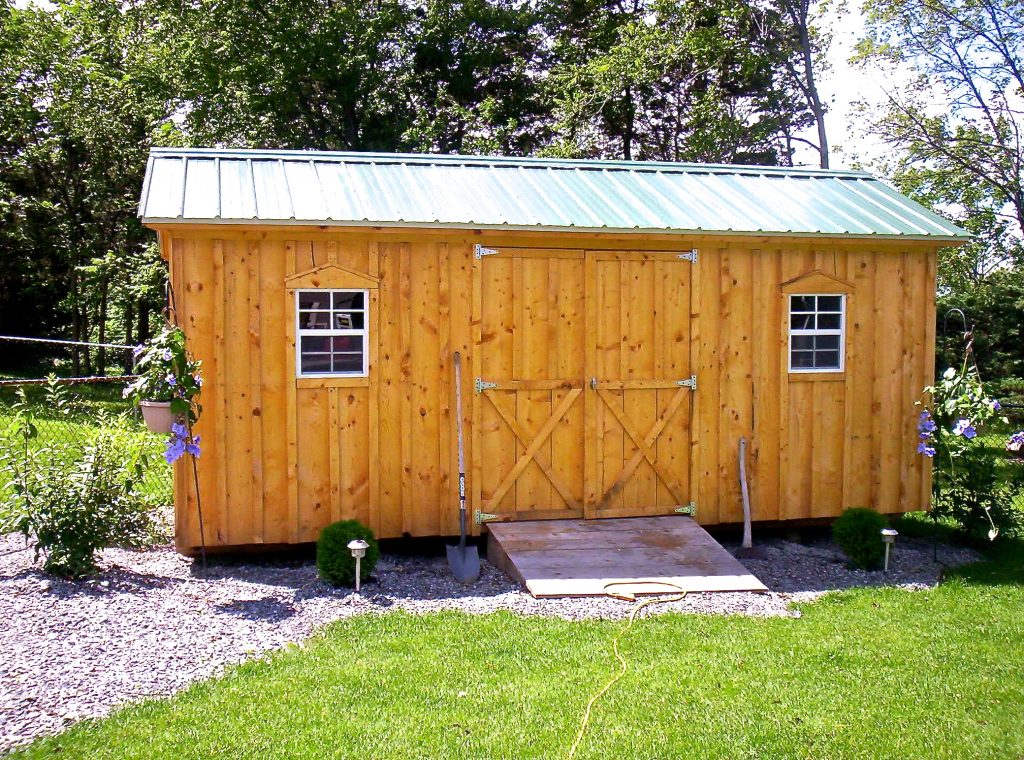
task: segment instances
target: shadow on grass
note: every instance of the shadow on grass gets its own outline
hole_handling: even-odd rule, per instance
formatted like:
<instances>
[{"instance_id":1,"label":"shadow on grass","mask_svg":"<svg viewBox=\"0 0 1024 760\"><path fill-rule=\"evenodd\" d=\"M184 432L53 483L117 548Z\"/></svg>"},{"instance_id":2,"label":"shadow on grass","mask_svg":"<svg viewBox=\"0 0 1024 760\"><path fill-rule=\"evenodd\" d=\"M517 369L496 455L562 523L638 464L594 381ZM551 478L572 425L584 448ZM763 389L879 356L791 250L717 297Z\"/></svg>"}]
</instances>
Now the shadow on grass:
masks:
<instances>
[{"instance_id":1,"label":"shadow on grass","mask_svg":"<svg viewBox=\"0 0 1024 760\"><path fill-rule=\"evenodd\" d=\"M1024 540L1017 538L1005 538L996 541L993 545L985 550L985 559L980 562L952 569L946 573L946 580L957 580L970 585L1004 586L1009 585L1024 585Z\"/></svg>"}]
</instances>

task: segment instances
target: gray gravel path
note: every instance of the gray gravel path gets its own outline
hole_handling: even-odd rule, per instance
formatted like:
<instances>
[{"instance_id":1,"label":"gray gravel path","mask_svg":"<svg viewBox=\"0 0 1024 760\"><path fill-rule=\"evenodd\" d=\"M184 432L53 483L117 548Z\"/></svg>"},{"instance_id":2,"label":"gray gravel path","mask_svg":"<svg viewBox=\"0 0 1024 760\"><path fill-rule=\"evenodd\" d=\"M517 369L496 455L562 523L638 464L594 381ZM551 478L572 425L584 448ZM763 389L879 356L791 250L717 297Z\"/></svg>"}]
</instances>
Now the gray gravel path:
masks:
<instances>
[{"instance_id":1,"label":"gray gravel path","mask_svg":"<svg viewBox=\"0 0 1024 760\"><path fill-rule=\"evenodd\" d=\"M485 562L481 581L466 589L448 575L444 558L384 556L361 596L322 584L311 561L212 562L205 577L196 573L192 562L165 546L146 551L108 550L103 554L103 572L89 581L69 582L45 576L17 536L0 537L0 738L0 753L40 735L54 733L83 718L105 715L116 706L150 696L171 694L232 664L303 639L324 623L354 615L398 609L419 613L450 609L482 614L498 610L571 619L625 617L632 605L613 599L534 599ZM832 589L888 584L921 589L935 584L944 565L933 563L931 544L900 539L889 575L848 570L835 546L824 540L802 543L774 540L766 542L767 559L743 561L773 592L766 594L737 593L699 594L653 608L654 614L671 611L762 616L798 616L790 602L810 600ZM940 561L948 566L976 560L971 549L940 547Z\"/></svg>"}]
</instances>

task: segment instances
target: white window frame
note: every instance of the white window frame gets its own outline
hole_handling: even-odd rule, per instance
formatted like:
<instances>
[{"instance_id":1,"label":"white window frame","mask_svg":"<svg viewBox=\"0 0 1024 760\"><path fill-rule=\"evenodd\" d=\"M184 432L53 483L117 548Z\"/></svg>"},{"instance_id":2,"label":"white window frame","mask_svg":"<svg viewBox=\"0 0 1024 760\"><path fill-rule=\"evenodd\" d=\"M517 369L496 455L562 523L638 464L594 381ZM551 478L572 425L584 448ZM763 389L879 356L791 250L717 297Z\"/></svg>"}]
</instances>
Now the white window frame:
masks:
<instances>
[{"instance_id":1,"label":"white window frame","mask_svg":"<svg viewBox=\"0 0 1024 760\"><path fill-rule=\"evenodd\" d=\"M295 356L296 378L351 378L368 376L369 360L370 294L369 289L349 288L303 288L295 291L294 304L295 336ZM300 307L302 295L317 293L327 294L330 299L332 293L343 293L350 294L361 293L363 297L363 329L311 329L302 327L300 314L304 311ZM302 372L302 336L326 338L349 336L359 336L362 340L362 370L358 372ZM334 312L332 300L332 308L317 311L327 311L330 319Z\"/></svg>"},{"instance_id":2,"label":"white window frame","mask_svg":"<svg viewBox=\"0 0 1024 760\"><path fill-rule=\"evenodd\" d=\"M819 293L793 293L787 294L787 323L788 339L787 343L788 359L788 372L796 374L821 373L841 373L845 371L845 339L847 304L847 295L842 293ZM838 367L823 368L809 367L793 367L793 340L794 336L839 336L839 342L838 348L839 360ZM840 297L839 324L839 329L803 329L795 330L792 326L793 309L792 304L793 298L810 297L815 297L815 312L798 312L796 313L831 314L836 313L831 311L823 312L817 310L817 297Z\"/></svg>"}]
</instances>

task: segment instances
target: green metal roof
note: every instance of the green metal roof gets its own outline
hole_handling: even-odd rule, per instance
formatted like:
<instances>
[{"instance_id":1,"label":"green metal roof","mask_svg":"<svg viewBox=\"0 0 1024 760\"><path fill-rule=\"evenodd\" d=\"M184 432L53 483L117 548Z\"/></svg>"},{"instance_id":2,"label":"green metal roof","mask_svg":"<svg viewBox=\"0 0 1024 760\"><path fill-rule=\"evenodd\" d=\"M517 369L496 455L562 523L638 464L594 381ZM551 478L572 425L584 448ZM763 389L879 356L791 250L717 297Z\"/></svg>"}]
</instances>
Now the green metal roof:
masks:
<instances>
[{"instance_id":1,"label":"green metal roof","mask_svg":"<svg viewBox=\"0 0 1024 760\"><path fill-rule=\"evenodd\" d=\"M970 234L864 172L752 166L402 154L159 148L151 151L138 214L147 223L297 224L648 233L662 232L755 235L764 234L965 240Z\"/></svg>"}]
</instances>

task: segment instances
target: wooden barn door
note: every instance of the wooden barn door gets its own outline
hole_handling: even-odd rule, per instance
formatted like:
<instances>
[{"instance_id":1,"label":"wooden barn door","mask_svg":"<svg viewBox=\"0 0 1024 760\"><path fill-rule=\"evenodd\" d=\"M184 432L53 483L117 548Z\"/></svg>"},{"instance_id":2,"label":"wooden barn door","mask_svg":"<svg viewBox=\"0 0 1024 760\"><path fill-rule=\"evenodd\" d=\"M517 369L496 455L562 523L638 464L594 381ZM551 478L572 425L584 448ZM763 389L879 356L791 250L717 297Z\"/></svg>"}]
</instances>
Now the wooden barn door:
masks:
<instances>
[{"instance_id":1,"label":"wooden barn door","mask_svg":"<svg viewBox=\"0 0 1024 760\"><path fill-rule=\"evenodd\" d=\"M675 252L587 252L587 372L588 376L587 457L588 480L586 517L603 517L669 514L691 502L690 473L691 425L694 401L691 355L690 299L693 264Z\"/></svg>"},{"instance_id":2,"label":"wooden barn door","mask_svg":"<svg viewBox=\"0 0 1024 760\"><path fill-rule=\"evenodd\" d=\"M472 476L474 507L501 520L582 517L584 512L584 444L585 310L584 251L503 248L499 251L480 250L475 262L474 291L474 326L476 333L472 382L475 440Z\"/></svg>"}]
</instances>

